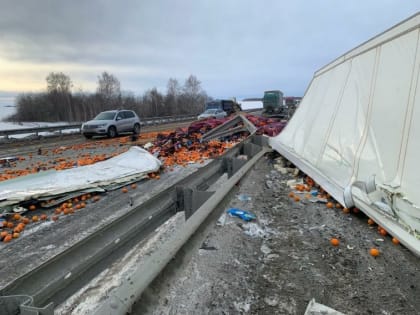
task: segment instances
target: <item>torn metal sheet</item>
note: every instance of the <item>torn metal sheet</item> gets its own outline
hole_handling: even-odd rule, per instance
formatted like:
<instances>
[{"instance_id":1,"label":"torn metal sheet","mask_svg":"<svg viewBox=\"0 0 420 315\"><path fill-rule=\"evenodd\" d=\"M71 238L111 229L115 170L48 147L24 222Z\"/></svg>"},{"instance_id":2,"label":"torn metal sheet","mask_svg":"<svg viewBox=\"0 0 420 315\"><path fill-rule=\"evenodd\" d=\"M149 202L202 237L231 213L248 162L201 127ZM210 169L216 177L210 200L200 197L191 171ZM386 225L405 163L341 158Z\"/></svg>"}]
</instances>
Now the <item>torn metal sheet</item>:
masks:
<instances>
[{"instance_id":1,"label":"torn metal sheet","mask_svg":"<svg viewBox=\"0 0 420 315\"><path fill-rule=\"evenodd\" d=\"M322 304L316 302L313 298L309 303L304 314L305 315L344 315L346 314L337 311L329 307Z\"/></svg>"},{"instance_id":2,"label":"torn metal sheet","mask_svg":"<svg viewBox=\"0 0 420 315\"><path fill-rule=\"evenodd\" d=\"M58 171L52 170L29 175L6 181L0 183L0 207L15 204L26 200L57 196L77 191L90 190L102 191L110 187L140 179L148 175L148 173L158 171L162 163L147 151L138 147L131 147L128 151L110 159L90 165L84 166Z\"/></svg>"},{"instance_id":3,"label":"torn metal sheet","mask_svg":"<svg viewBox=\"0 0 420 315\"><path fill-rule=\"evenodd\" d=\"M258 130L244 115L240 114L231 119L219 126L211 130L202 136L201 141L207 141L213 139L227 136L232 135L236 133L244 131L248 131L252 135Z\"/></svg>"}]
</instances>

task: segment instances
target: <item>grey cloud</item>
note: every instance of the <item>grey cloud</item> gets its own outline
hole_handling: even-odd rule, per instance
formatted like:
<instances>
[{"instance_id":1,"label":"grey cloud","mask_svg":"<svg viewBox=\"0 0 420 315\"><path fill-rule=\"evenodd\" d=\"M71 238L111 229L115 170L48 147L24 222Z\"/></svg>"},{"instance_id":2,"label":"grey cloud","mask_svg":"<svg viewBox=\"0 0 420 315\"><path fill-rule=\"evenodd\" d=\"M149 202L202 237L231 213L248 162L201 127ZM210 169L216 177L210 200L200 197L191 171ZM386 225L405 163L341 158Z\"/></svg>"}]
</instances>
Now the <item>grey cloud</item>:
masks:
<instances>
[{"instance_id":1,"label":"grey cloud","mask_svg":"<svg viewBox=\"0 0 420 315\"><path fill-rule=\"evenodd\" d=\"M153 86L165 87L168 77L184 78L192 73L198 76L209 94L218 96L229 95L261 94L265 88L282 88L286 93L298 95L303 93L314 71L348 50L414 13L417 9L415 4L386 0L341 2L333 1L224 1L220 0L206 1L172 1L168 0L146 1L75 0L67 1L43 0L39 1L27 0L15 1L7 0L2 2L0 13L0 57L23 62L52 63L76 63L87 66L94 65L108 66L115 70L125 89L145 89ZM136 75L136 69L150 69L150 71ZM85 72L78 77L90 77Z\"/></svg>"}]
</instances>

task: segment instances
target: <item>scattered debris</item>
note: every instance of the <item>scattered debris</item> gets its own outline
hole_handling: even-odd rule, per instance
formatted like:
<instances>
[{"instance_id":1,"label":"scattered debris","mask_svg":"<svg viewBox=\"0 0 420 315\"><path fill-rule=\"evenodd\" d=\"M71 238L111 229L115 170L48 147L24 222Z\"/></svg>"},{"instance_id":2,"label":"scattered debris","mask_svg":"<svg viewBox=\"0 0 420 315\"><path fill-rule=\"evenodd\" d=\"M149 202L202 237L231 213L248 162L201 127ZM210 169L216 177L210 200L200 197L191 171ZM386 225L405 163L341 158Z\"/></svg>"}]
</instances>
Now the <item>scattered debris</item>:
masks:
<instances>
[{"instance_id":1,"label":"scattered debris","mask_svg":"<svg viewBox=\"0 0 420 315\"><path fill-rule=\"evenodd\" d=\"M257 218L256 217L254 214L253 214L247 211L236 208L231 208L226 212L232 216L236 216L244 220L245 221L250 221Z\"/></svg>"}]
</instances>

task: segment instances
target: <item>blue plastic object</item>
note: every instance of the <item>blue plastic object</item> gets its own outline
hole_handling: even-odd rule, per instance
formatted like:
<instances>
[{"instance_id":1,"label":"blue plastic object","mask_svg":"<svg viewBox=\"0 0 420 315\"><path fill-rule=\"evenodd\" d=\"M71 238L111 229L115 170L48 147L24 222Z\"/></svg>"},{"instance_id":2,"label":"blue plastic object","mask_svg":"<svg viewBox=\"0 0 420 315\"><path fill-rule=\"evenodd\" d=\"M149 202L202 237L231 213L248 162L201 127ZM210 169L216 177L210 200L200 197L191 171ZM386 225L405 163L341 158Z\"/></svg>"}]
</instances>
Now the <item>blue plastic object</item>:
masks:
<instances>
[{"instance_id":1,"label":"blue plastic object","mask_svg":"<svg viewBox=\"0 0 420 315\"><path fill-rule=\"evenodd\" d=\"M233 216L235 216L239 217L245 221L250 221L257 218L256 217L254 214L253 214L247 211L235 208L229 208L231 209L227 210L227 213Z\"/></svg>"}]
</instances>

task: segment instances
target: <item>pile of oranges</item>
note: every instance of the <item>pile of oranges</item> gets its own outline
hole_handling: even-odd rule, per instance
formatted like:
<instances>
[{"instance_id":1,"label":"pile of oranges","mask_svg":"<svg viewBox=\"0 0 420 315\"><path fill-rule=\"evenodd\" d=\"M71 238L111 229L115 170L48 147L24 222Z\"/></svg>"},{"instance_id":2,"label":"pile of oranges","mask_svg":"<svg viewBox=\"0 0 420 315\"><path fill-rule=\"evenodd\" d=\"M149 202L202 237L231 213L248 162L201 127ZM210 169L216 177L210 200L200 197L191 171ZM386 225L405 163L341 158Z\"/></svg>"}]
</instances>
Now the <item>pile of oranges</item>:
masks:
<instances>
[{"instance_id":1,"label":"pile of oranges","mask_svg":"<svg viewBox=\"0 0 420 315\"><path fill-rule=\"evenodd\" d=\"M16 213L7 215L5 220L0 225L0 240L7 243L14 239L19 238L21 234L29 224L50 220L53 221L57 221L61 215L69 215L86 207L88 202L96 202L100 200L100 196L88 193L68 200L55 208L53 214L49 216L44 213L31 215L42 206L48 207L56 201L50 200L41 204L32 204L27 207L29 211L24 215ZM135 190L136 184L132 184L132 188Z\"/></svg>"}]
</instances>

